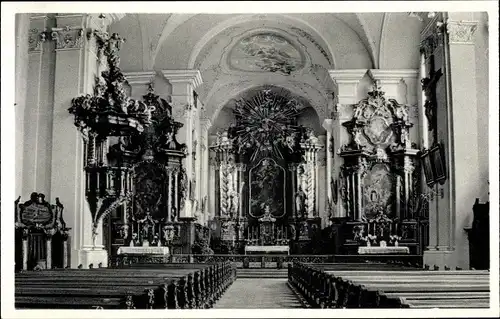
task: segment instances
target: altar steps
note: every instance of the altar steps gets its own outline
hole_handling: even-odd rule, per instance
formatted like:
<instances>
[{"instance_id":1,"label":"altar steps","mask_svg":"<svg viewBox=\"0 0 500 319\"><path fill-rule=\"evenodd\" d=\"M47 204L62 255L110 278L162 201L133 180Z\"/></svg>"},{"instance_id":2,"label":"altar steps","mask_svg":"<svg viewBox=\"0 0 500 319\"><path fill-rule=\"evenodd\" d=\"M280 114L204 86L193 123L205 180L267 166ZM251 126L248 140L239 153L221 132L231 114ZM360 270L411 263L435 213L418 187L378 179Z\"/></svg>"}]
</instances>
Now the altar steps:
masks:
<instances>
[{"instance_id":1,"label":"altar steps","mask_svg":"<svg viewBox=\"0 0 500 319\"><path fill-rule=\"evenodd\" d=\"M266 269L257 268L259 269L238 269L237 272L237 278L287 278L288 276L288 270L286 269L276 269L268 268L270 269L264 268Z\"/></svg>"}]
</instances>

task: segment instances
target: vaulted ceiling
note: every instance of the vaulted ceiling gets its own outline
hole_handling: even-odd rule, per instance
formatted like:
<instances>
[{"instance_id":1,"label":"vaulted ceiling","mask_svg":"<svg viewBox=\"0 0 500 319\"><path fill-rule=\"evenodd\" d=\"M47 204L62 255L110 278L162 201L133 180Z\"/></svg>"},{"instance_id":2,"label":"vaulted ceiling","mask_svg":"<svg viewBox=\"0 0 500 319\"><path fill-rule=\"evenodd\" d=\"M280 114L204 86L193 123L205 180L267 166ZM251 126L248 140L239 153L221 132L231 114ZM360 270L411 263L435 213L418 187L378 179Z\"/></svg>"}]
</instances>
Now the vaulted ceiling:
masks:
<instances>
[{"instance_id":1,"label":"vaulted ceiling","mask_svg":"<svg viewBox=\"0 0 500 319\"><path fill-rule=\"evenodd\" d=\"M406 13L307 13L300 14L128 14L112 26L112 32L117 32L127 40L121 51L121 67L125 72L173 69L197 69L202 73L203 84L196 90L205 107L206 116L215 119L222 108L236 96L254 87L265 85L272 85L284 88L306 99L322 120L327 114L328 95L335 87L328 74L329 69L371 69L375 68L398 69L418 68L418 48L420 32L424 23Z\"/></svg>"}]
</instances>

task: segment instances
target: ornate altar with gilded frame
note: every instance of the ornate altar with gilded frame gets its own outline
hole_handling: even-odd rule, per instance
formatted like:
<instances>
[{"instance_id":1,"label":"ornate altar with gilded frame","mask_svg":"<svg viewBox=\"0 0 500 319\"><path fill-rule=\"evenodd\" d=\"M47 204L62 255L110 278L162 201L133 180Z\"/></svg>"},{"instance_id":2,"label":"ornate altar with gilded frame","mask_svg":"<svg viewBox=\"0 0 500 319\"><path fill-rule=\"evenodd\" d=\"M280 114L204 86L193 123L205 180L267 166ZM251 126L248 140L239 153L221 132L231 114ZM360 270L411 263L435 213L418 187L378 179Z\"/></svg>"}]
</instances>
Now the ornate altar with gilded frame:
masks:
<instances>
[{"instance_id":1,"label":"ornate altar with gilded frame","mask_svg":"<svg viewBox=\"0 0 500 319\"><path fill-rule=\"evenodd\" d=\"M341 193L344 206L348 218L344 226L344 253L355 253L363 238L369 235L385 241L391 236L400 236L402 244L407 243L412 253L421 252L419 219L423 216L415 216L415 211L411 205L411 198L418 190L419 169L417 170L419 150L410 142L409 131L413 124L409 121L408 106L399 104L395 99L385 99L385 93L375 86L368 96L355 105L353 118L343 124L352 139L340 148L339 154L344 160L341 170ZM413 230L418 233L412 233L408 230Z\"/></svg>"}]
</instances>

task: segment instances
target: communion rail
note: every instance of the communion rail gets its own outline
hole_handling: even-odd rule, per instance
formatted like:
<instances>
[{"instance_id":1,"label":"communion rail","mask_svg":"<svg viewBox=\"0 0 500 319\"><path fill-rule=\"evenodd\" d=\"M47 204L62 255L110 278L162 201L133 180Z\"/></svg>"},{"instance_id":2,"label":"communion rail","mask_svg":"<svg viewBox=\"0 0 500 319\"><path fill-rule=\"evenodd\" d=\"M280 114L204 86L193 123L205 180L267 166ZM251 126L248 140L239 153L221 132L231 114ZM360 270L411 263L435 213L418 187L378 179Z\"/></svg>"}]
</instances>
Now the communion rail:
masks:
<instances>
[{"instance_id":1,"label":"communion rail","mask_svg":"<svg viewBox=\"0 0 500 319\"><path fill-rule=\"evenodd\" d=\"M424 268L422 255L297 255L275 254L254 254L250 255L230 254L199 255L195 254L173 255L130 255L125 254L110 257L108 267L117 268L137 264L154 264L177 263L207 263L232 262L238 268L285 268L289 265L296 262L322 264L329 263L344 263L359 264L361 268L367 264L379 264L398 265L419 268Z\"/></svg>"}]
</instances>

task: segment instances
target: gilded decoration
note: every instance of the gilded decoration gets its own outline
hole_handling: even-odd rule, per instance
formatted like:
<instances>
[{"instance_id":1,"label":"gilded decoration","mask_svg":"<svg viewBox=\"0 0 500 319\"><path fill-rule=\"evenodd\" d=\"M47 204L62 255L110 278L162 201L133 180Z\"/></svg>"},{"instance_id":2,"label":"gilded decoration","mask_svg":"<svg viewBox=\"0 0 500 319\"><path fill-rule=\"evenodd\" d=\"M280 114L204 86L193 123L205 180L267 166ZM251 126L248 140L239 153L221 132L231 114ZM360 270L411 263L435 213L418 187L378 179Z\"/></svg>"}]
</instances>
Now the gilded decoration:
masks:
<instances>
[{"instance_id":1,"label":"gilded decoration","mask_svg":"<svg viewBox=\"0 0 500 319\"><path fill-rule=\"evenodd\" d=\"M238 100L234 111L237 122L229 128L229 134L236 143L239 154L248 154L253 161L258 157L269 155L279 158L284 158L285 154L295 152L297 146L300 140L301 130L295 123L296 118L299 113L299 104L294 98L287 98L278 92L266 88L252 99Z\"/></svg>"},{"instance_id":2,"label":"gilded decoration","mask_svg":"<svg viewBox=\"0 0 500 319\"><path fill-rule=\"evenodd\" d=\"M356 220L372 221L381 215L397 218L409 199L407 194L411 191L409 182L412 176L414 165L414 158L419 151L412 149L409 131L413 124L409 122L408 106L399 104L395 99L385 99L385 93L375 86L366 99L362 100L353 107L354 115L351 120L343 124L351 136L350 142L342 146L339 155L345 159L340 172L340 192L343 204L348 216ZM401 188L405 189L401 196Z\"/></svg>"},{"instance_id":3,"label":"gilded decoration","mask_svg":"<svg viewBox=\"0 0 500 319\"><path fill-rule=\"evenodd\" d=\"M300 52L286 39L279 35L271 33L260 33L243 38L234 46L229 55L229 62L231 67L242 71L259 72L278 72L288 75L304 66L304 59Z\"/></svg>"}]
</instances>

